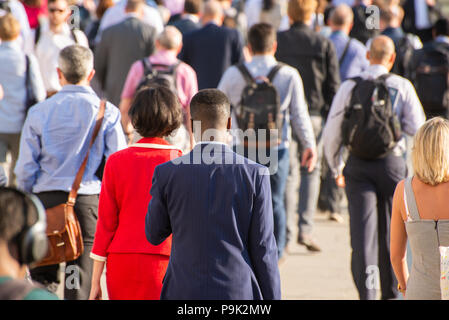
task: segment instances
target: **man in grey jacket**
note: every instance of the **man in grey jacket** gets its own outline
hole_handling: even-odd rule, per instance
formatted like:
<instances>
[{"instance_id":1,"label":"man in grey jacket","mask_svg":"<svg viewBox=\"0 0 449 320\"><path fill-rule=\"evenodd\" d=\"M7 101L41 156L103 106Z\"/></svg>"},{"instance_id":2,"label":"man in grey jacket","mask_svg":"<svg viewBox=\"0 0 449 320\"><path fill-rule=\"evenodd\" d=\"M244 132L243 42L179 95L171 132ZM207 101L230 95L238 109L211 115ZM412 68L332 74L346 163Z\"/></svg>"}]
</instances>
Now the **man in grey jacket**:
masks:
<instances>
[{"instance_id":1,"label":"man in grey jacket","mask_svg":"<svg viewBox=\"0 0 449 320\"><path fill-rule=\"evenodd\" d=\"M157 33L155 28L141 21L143 14L144 0L128 0L126 7L127 17L124 21L114 25L103 31L101 40L95 49L95 67L96 73L95 78L98 82L107 99L117 106L120 104L120 97L129 69L134 62L145 57L149 56L153 53Z\"/></svg>"},{"instance_id":2,"label":"man in grey jacket","mask_svg":"<svg viewBox=\"0 0 449 320\"><path fill-rule=\"evenodd\" d=\"M279 93L281 110L284 117L279 146L269 149L271 163L272 156L277 157L275 168L271 173L270 179L272 192L274 221L274 232L278 248L278 257L281 258L286 242L286 215L284 201L285 189L289 166L289 151L288 147L291 136L291 128L292 126L305 149L302 159L302 165L312 172L316 163L316 147L315 138L306 102L301 78L296 69L283 64L274 77L272 83ZM248 33L249 46L253 61L244 64L253 78L266 77L274 67L278 64L274 56L277 46L275 29L270 25L262 23L253 26ZM233 66L226 71L217 88L226 93L233 107L233 124L237 126L236 115L236 108L240 103L243 91L248 84L238 67ZM241 142L237 140L237 147Z\"/></svg>"}]
</instances>

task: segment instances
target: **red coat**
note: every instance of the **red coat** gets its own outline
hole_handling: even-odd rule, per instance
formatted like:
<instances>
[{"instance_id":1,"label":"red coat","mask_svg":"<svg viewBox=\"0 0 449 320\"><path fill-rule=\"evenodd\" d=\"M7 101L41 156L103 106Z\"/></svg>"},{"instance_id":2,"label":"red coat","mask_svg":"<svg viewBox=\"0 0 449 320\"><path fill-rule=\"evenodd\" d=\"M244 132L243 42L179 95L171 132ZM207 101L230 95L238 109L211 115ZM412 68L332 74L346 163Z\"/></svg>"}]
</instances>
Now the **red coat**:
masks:
<instances>
[{"instance_id":1,"label":"red coat","mask_svg":"<svg viewBox=\"0 0 449 320\"><path fill-rule=\"evenodd\" d=\"M91 256L96 259L105 261L108 253L136 253L170 255L171 245L171 237L158 246L151 245L147 240L145 234L145 218L149 202L151 198L150 192L153 174L155 167L160 164L182 155L181 151L170 145L164 140L160 138L143 138L136 143L143 147L133 146L110 155L106 163L99 202L98 219L94 243Z\"/></svg>"}]
</instances>

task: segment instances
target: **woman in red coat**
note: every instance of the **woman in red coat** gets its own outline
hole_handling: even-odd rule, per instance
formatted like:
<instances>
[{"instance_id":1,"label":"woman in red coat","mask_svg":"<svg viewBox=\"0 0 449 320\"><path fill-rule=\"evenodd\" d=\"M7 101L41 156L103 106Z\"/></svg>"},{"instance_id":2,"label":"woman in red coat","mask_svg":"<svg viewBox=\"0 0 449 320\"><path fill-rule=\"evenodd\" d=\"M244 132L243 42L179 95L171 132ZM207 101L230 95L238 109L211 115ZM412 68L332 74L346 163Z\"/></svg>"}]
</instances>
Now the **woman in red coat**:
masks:
<instances>
[{"instance_id":1,"label":"woman in red coat","mask_svg":"<svg viewBox=\"0 0 449 320\"><path fill-rule=\"evenodd\" d=\"M150 199L150 192L154 168L158 165L181 155L181 151L167 143L163 138L179 127L182 122L182 112L176 96L168 89L161 87L144 89L138 92L129 111L133 126L143 138L128 148L115 153L109 157L105 167L99 202L98 219L94 243L91 256L94 260L90 299L101 299L100 278L106 262L106 278L108 294L111 300L125 299L130 300L159 299L171 249L171 237L159 246L153 246L147 240L145 234L145 217Z\"/></svg>"}]
</instances>

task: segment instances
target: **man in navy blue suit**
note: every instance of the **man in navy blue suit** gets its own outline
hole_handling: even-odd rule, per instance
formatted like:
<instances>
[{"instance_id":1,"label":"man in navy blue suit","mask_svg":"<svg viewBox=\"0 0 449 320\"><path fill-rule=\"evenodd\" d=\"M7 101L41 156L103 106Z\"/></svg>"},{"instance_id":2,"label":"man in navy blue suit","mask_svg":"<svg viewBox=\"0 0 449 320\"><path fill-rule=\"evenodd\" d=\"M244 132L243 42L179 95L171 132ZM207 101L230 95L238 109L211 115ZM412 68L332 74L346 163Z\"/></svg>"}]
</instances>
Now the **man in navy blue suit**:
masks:
<instances>
[{"instance_id":1,"label":"man in navy blue suit","mask_svg":"<svg viewBox=\"0 0 449 320\"><path fill-rule=\"evenodd\" d=\"M251 161L235 153L225 144L231 127L230 104L225 94L215 89L206 89L198 92L191 101L191 114L195 136L201 135L202 139L189 154L158 166L154 173L151 191L152 198L149 204L145 227L147 240L154 245L162 243L169 235L173 233L171 254L161 293L161 299L229 300L280 299L281 294L276 242L273 231L273 217L270 182L268 168Z\"/></svg>"},{"instance_id":2,"label":"man in navy blue suit","mask_svg":"<svg viewBox=\"0 0 449 320\"><path fill-rule=\"evenodd\" d=\"M198 89L212 88L216 88L225 70L232 65L243 62L244 58L243 53L243 40L240 34L236 29L232 29L222 26L224 15L221 5L215 0L208 0L204 6L204 11L202 17L202 21L204 26L200 29L186 34L183 39L183 47L179 56L181 60L190 65L196 71L198 80Z\"/></svg>"}]
</instances>

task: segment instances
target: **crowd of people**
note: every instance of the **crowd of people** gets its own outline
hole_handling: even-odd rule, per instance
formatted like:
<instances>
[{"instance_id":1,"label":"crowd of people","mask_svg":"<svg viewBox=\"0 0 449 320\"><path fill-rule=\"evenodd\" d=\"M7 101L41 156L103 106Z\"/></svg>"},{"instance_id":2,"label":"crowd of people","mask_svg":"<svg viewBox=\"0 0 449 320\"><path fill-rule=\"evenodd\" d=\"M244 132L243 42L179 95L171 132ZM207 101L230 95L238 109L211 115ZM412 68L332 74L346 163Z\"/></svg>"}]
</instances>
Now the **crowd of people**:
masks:
<instances>
[{"instance_id":1,"label":"crowd of people","mask_svg":"<svg viewBox=\"0 0 449 320\"><path fill-rule=\"evenodd\" d=\"M279 267L288 257L289 242L295 241L311 252L322 252L314 232L315 213L323 212L335 223L343 223L346 202L349 216L352 274L360 299L377 299L378 291L368 284L369 268L377 265L380 272L381 298L438 299L449 297L443 269L447 267L446 249L449 244L446 234L449 145L449 19L434 0L80 0L0 0L0 187L0 297L27 299L52 299L59 285L64 283L64 300L102 299L100 280L105 268L109 299L281 299ZM83 237L83 254L65 265L76 268L76 286L67 286L57 265L36 266L45 252L45 210L67 202L73 204ZM288 217L298 216L298 238L292 241ZM78 168L85 170L74 200L70 198ZM107 100L98 135L90 144L101 106ZM409 275L406 259L407 238L415 258Z\"/></svg>"}]
</instances>

